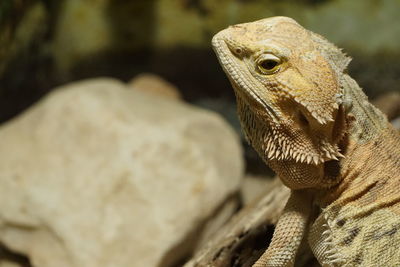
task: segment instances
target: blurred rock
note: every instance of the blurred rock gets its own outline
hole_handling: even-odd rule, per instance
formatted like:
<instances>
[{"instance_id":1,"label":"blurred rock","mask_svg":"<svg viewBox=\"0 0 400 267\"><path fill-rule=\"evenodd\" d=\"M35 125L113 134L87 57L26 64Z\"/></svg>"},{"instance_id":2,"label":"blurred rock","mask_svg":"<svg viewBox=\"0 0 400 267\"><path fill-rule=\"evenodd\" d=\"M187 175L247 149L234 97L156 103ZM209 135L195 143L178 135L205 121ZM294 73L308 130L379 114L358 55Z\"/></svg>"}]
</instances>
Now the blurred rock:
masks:
<instances>
[{"instance_id":1,"label":"blurred rock","mask_svg":"<svg viewBox=\"0 0 400 267\"><path fill-rule=\"evenodd\" d=\"M34 267L117 266L170 266L189 253L195 245L187 240L189 235L193 235L226 199L237 190L242 176L243 165L238 137L220 117L210 112L138 90L128 90L126 85L111 79L96 79L71 84L58 89L22 115L0 128L0 196L0 242L12 250L27 255Z\"/></svg>"},{"instance_id":2,"label":"blurred rock","mask_svg":"<svg viewBox=\"0 0 400 267\"><path fill-rule=\"evenodd\" d=\"M160 76L149 73L143 73L134 77L128 84L137 90L142 90L146 92L152 93L172 99L181 99L181 96L177 87L160 77Z\"/></svg>"},{"instance_id":3,"label":"blurred rock","mask_svg":"<svg viewBox=\"0 0 400 267\"><path fill-rule=\"evenodd\" d=\"M13 267L32 267L29 260L26 256L16 252L12 251L6 247L5 247L3 243L0 242L0 267L12 266Z\"/></svg>"}]
</instances>

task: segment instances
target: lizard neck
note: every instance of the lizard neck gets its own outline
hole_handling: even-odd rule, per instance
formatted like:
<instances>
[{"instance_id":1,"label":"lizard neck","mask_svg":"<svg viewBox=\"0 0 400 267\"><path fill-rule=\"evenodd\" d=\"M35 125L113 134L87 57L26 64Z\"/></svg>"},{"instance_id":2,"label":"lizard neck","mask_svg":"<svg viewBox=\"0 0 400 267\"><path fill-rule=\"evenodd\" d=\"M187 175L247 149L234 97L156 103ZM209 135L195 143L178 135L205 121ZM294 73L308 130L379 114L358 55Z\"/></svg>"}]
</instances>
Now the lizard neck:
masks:
<instances>
[{"instance_id":1,"label":"lizard neck","mask_svg":"<svg viewBox=\"0 0 400 267\"><path fill-rule=\"evenodd\" d=\"M400 185L400 148L398 145L400 142L400 136L397 130L393 128L383 113L371 104L368 101L366 96L356 82L347 75L345 75L343 84L346 97L351 101L352 105L348 115L351 119L347 130L347 134L340 144L341 150L345 157L341 159L338 166L339 182L337 185L321 192L320 197L321 200L320 205L325 206L333 202L338 203L338 207L344 203L360 199L364 206L370 204L382 193L391 192L393 187L398 188ZM387 183L389 178L393 180L394 176L397 176L398 186L394 186L393 183ZM382 189L387 186L388 188Z\"/></svg>"},{"instance_id":2,"label":"lizard neck","mask_svg":"<svg viewBox=\"0 0 400 267\"><path fill-rule=\"evenodd\" d=\"M400 136L397 130L393 128L389 123L386 128L369 140L363 139L356 139L353 135L349 135L345 141L345 158L340 161L339 172L340 181L337 185L318 193L319 205L323 207L333 203L338 207L343 207L346 203L355 201L364 206L371 204L377 199L387 198L389 200L393 198L398 198L398 189L400 186L400 148L398 145L400 142Z\"/></svg>"}]
</instances>

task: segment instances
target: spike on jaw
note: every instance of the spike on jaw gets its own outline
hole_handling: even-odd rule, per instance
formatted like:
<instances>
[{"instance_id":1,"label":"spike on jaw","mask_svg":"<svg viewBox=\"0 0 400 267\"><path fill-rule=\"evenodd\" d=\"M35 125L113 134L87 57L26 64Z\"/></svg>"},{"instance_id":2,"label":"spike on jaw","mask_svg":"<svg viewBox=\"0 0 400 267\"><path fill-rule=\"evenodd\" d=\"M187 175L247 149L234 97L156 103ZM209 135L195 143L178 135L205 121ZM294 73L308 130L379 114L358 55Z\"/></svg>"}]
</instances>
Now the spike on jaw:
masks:
<instances>
[{"instance_id":1,"label":"spike on jaw","mask_svg":"<svg viewBox=\"0 0 400 267\"><path fill-rule=\"evenodd\" d=\"M313 156L313 162L316 166L317 164L318 166L319 160L317 156Z\"/></svg>"},{"instance_id":2,"label":"spike on jaw","mask_svg":"<svg viewBox=\"0 0 400 267\"><path fill-rule=\"evenodd\" d=\"M330 152L329 151L325 151L325 155L327 158L331 158L332 156Z\"/></svg>"},{"instance_id":3,"label":"spike on jaw","mask_svg":"<svg viewBox=\"0 0 400 267\"><path fill-rule=\"evenodd\" d=\"M307 164L311 164L312 160L312 156L308 155L306 159L307 163Z\"/></svg>"},{"instance_id":4,"label":"spike on jaw","mask_svg":"<svg viewBox=\"0 0 400 267\"><path fill-rule=\"evenodd\" d=\"M345 156L341 153L339 152L338 151L336 156L340 158L345 158Z\"/></svg>"}]
</instances>

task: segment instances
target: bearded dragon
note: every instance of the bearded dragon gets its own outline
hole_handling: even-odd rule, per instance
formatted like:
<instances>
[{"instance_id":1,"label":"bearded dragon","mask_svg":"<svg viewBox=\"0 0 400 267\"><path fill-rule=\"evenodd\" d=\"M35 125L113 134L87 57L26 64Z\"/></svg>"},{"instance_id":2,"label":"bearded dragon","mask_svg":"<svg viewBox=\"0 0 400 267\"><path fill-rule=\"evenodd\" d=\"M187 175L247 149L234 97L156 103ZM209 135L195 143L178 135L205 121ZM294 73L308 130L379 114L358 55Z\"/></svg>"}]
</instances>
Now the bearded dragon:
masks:
<instances>
[{"instance_id":1,"label":"bearded dragon","mask_svg":"<svg viewBox=\"0 0 400 267\"><path fill-rule=\"evenodd\" d=\"M294 20L286 17L273 17L257 21L231 26L213 36L212 44L221 65L230 81L236 95L239 119L246 138L265 162L276 172L284 184L291 189L291 195L277 224L269 247L253 266L295 266L297 252L300 246L308 244L321 266L400 266L400 135L390 124L385 116L370 103L360 87L345 71L351 59L341 50L319 35L305 29Z\"/></svg>"}]
</instances>

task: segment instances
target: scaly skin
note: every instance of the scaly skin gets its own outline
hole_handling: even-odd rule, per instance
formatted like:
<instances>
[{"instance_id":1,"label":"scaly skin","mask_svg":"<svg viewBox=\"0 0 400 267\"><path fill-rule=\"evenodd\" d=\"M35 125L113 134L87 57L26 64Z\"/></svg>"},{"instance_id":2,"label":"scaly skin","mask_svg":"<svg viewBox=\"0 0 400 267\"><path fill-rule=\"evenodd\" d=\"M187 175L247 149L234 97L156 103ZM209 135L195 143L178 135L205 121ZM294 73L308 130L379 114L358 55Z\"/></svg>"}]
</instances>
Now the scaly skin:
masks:
<instances>
[{"instance_id":1,"label":"scaly skin","mask_svg":"<svg viewBox=\"0 0 400 267\"><path fill-rule=\"evenodd\" d=\"M322 266L400 266L400 137L381 112L371 105L358 85L345 71L350 59L337 48L322 37L305 29L292 19L284 17L274 17L258 21L231 26L215 35L212 44L219 60L235 91L242 128L249 142L268 165L272 167L286 186L292 189L291 196L277 225L270 246L254 266L294 266L296 254L303 239L307 238L314 255Z\"/></svg>"}]
</instances>

